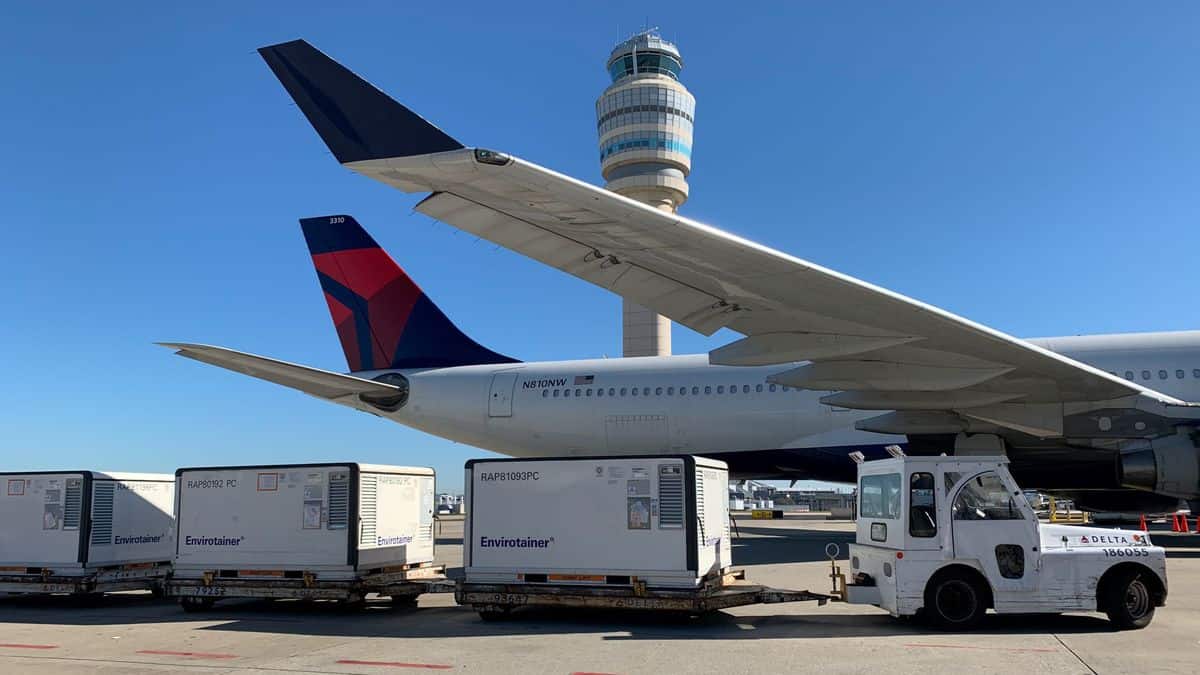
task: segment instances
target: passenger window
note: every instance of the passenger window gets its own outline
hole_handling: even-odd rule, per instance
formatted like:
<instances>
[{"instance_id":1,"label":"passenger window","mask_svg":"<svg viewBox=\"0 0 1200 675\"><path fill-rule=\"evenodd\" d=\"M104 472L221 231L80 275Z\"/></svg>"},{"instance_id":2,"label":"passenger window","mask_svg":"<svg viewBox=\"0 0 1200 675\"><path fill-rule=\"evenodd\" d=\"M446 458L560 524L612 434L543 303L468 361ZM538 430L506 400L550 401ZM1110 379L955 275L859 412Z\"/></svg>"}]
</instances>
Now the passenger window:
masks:
<instances>
[{"instance_id":1,"label":"passenger window","mask_svg":"<svg viewBox=\"0 0 1200 675\"><path fill-rule=\"evenodd\" d=\"M1158 373L1159 379L1160 379L1164 380L1168 378L1168 374L1166 370L1159 370Z\"/></svg>"},{"instance_id":2,"label":"passenger window","mask_svg":"<svg viewBox=\"0 0 1200 675\"><path fill-rule=\"evenodd\" d=\"M581 395L581 389L575 389L574 392L575 397L580 397Z\"/></svg>"},{"instance_id":3,"label":"passenger window","mask_svg":"<svg viewBox=\"0 0 1200 675\"><path fill-rule=\"evenodd\" d=\"M1192 374L1194 378L1200 378L1200 369L1193 369Z\"/></svg>"},{"instance_id":4,"label":"passenger window","mask_svg":"<svg viewBox=\"0 0 1200 675\"><path fill-rule=\"evenodd\" d=\"M724 394L725 389L724 385L718 385L717 388L717 394Z\"/></svg>"},{"instance_id":5,"label":"passenger window","mask_svg":"<svg viewBox=\"0 0 1200 675\"><path fill-rule=\"evenodd\" d=\"M585 395L590 398L593 394L593 390L592 388L588 388L587 390L586 388Z\"/></svg>"},{"instance_id":6,"label":"passenger window","mask_svg":"<svg viewBox=\"0 0 1200 675\"><path fill-rule=\"evenodd\" d=\"M993 472L987 472L968 480L960 490L953 503L953 520L1022 520L1023 515L1016 501L1016 497L1008 492L998 475Z\"/></svg>"},{"instance_id":7,"label":"passenger window","mask_svg":"<svg viewBox=\"0 0 1200 675\"><path fill-rule=\"evenodd\" d=\"M542 392L542 397L545 398L549 397L550 390L548 389L543 389Z\"/></svg>"},{"instance_id":8,"label":"passenger window","mask_svg":"<svg viewBox=\"0 0 1200 675\"><path fill-rule=\"evenodd\" d=\"M699 387L694 385L691 389L691 394L694 395L698 395L699 393Z\"/></svg>"},{"instance_id":9,"label":"passenger window","mask_svg":"<svg viewBox=\"0 0 1200 675\"><path fill-rule=\"evenodd\" d=\"M615 395L615 388L609 388L608 391L608 396L610 396L611 397ZM622 390L622 395L624 394L624 390Z\"/></svg>"},{"instance_id":10,"label":"passenger window","mask_svg":"<svg viewBox=\"0 0 1200 675\"><path fill-rule=\"evenodd\" d=\"M777 390L777 385L773 384L769 384L769 391L772 392L776 392Z\"/></svg>"},{"instance_id":11,"label":"passenger window","mask_svg":"<svg viewBox=\"0 0 1200 675\"><path fill-rule=\"evenodd\" d=\"M763 389L763 385L762 384L758 384L755 388L755 392L758 393L762 393Z\"/></svg>"},{"instance_id":12,"label":"passenger window","mask_svg":"<svg viewBox=\"0 0 1200 675\"><path fill-rule=\"evenodd\" d=\"M1181 369L1177 369L1176 371L1176 375L1177 379L1184 379L1186 374L1185 375L1185 371Z\"/></svg>"},{"instance_id":13,"label":"passenger window","mask_svg":"<svg viewBox=\"0 0 1200 675\"><path fill-rule=\"evenodd\" d=\"M685 387L680 387L679 390L679 395L682 396L686 396L687 394L687 388Z\"/></svg>"},{"instance_id":14,"label":"passenger window","mask_svg":"<svg viewBox=\"0 0 1200 675\"><path fill-rule=\"evenodd\" d=\"M635 387L636 388L631 388L631 395L635 397L639 395L639 389Z\"/></svg>"},{"instance_id":15,"label":"passenger window","mask_svg":"<svg viewBox=\"0 0 1200 675\"><path fill-rule=\"evenodd\" d=\"M596 393L597 397L602 397L606 394L604 388L597 388Z\"/></svg>"},{"instance_id":16,"label":"passenger window","mask_svg":"<svg viewBox=\"0 0 1200 675\"><path fill-rule=\"evenodd\" d=\"M710 386L705 386L704 389L704 394L709 396L712 392L712 387Z\"/></svg>"},{"instance_id":17,"label":"passenger window","mask_svg":"<svg viewBox=\"0 0 1200 675\"><path fill-rule=\"evenodd\" d=\"M625 396L627 395L627 388L622 387L621 389L620 387L620 396L624 397Z\"/></svg>"},{"instance_id":18,"label":"passenger window","mask_svg":"<svg viewBox=\"0 0 1200 675\"><path fill-rule=\"evenodd\" d=\"M1126 370L1124 374L1125 379L1130 380L1135 380L1133 371Z\"/></svg>"},{"instance_id":19,"label":"passenger window","mask_svg":"<svg viewBox=\"0 0 1200 675\"><path fill-rule=\"evenodd\" d=\"M937 530L934 488L935 480L932 473L924 472L920 472L911 474L910 481L910 516L909 531L911 536L927 538L936 536Z\"/></svg>"},{"instance_id":20,"label":"passenger window","mask_svg":"<svg viewBox=\"0 0 1200 675\"><path fill-rule=\"evenodd\" d=\"M673 396L675 391L674 387L668 387L667 390L667 395L669 396Z\"/></svg>"},{"instance_id":21,"label":"passenger window","mask_svg":"<svg viewBox=\"0 0 1200 675\"><path fill-rule=\"evenodd\" d=\"M732 384L729 388L729 394L732 395L736 395L737 393L737 386Z\"/></svg>"},{"instance_id":22,"label":"passenger window","mask_svg":"<svg viewBox=\"0 0 1200 675\"><path fill-rule=\"evenodd\" d=\"M642 390L643 397L644 396L649 396L650 394L650 388L645 386Z\"/></svg>"},{"instance_id":23,"label":"passenger window","mask_svg":"<svg viewBox=\"0 0 1200 675\"><path fill-rule=\"evenodd\" d=\"M1141 372L1141 376L1143 380L1147 380L1151 379L1151 372L1148 370L1144 370Z\"/></svg>"},{"instance_id":24,"label":"passenger window","mask_svg":"<svg viewBox=\"0 0 1200 675\"><path fill-rule=\"evenodd\" d=\"M750 386L748 385L743 385L742 389L742 393L745 394L749 394L750 392Z\"/></svg>"},{"instance_id":25,"label":"passenger window","mask_svg":"<svg viewBox=\"0 0 1200 675\"><path fill-rule=\"evenodd\" d=\"M553 390L553 397L557 398L560 394L560 392L558 389L554 389L556 390Z\"/></svg>"},{"instance_id":26,"label":"passenger window","mask_svg":"<svg viewBox=\"0 0 1200 675\"><path fill-rule=\"evenodd\" d=\"M657 396L661 396L663 392L663 388L658 386L655 390L655 395Z\"/></svg>"}]
</instances>

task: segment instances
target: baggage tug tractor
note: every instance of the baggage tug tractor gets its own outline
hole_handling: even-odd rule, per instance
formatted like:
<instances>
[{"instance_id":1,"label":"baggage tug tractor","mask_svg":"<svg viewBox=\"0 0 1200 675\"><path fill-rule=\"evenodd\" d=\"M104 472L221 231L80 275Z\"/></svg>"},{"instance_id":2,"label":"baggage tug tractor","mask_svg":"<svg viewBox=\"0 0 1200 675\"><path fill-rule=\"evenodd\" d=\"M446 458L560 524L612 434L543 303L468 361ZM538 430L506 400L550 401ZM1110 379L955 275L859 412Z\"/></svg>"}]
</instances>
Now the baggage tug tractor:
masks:
<instances>
[{"instance_id":1,"label":"baggage tug tractor","mask_svg":"<svg viewBox=\"0 0 1200 675\"><path fill-rule=\"evenodd\" d=\"M859 509L855 543L850 546L851 583L834 567L834 595L848 602L875 605L898 617L920 615L945 629L960 630L973 627L990 607L998 613L1056 613L1068 611L1101 611L1121 630L1146 627L1167 596L1164 548L1153 545L1145 532L1040 523L1008 470L1006 457L908 457L893 449L894 458L858 464Z\"/></svg>"}]
</instances>

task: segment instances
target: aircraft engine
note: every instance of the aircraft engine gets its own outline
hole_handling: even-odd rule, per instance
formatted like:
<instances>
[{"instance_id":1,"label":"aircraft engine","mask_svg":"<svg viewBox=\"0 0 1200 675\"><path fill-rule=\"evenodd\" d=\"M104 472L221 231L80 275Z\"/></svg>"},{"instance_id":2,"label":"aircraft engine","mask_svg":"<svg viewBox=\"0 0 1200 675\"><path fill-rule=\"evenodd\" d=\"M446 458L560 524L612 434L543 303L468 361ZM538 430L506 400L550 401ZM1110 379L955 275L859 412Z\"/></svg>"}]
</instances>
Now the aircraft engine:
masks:
<instances>
[{"instance_id":1,"label":"aircraft engine","mask_svg":"<svg viewBox=\"0 0 1200 675\"><path fill-rule=\"evenodd\" d=\"M1123 486L1186 499L1196 499L1200 494L1200 449L1198 445L1200 431L1189 428L1181 428L1175 435L1141 442L1134 446L1123 449L1119 461L1120 482Z\"/></svg>"},{"instance_id":2,"label":"aircraft engine","mask_svg":"<svg viewBox=\"0 0 1200 675\"><path fill-rule=\"evenodd\" d=\"M386 373L373 378L373 380L398 387L399 391L392 395L377 395L359 394L360 400L384 412L395 412L404 406L408 401L410 389L408 379L400 373Z\"/></svg>"}]
</instances>

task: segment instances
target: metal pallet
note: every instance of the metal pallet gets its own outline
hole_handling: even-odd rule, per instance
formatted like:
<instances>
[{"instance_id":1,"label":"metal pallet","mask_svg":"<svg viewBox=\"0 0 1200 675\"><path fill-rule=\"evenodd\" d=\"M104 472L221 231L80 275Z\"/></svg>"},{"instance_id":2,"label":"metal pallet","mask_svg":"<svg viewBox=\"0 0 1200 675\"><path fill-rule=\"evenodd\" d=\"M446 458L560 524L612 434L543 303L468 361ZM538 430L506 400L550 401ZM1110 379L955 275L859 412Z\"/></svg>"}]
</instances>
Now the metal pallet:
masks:
<instances>
[{"instance_id":1,"label":"metal pallet","mask_svg":"<svg viewBox=\"0 0 1200 675\"><path fill-rule=\"evenodd\" d=\"M296 578L258 576L224 577L209 572L198 578L169 578L165 584L167 596L179 598L184 608L189 610L206 609L220 599L241 598L278 599L333 600L348 603L362 602L371 593L390 597L395 601L415 601L418 596L425 593L451 592L455 586L444 575L445 565L426 564L367 574L354 579L323 580L311 572L303 572Z\"/></svg>"},{"instance_id":2,"label":"metal pallet","mask_svg":"<svg viewBox=\"0 0 1200 675\"><path fill-rule=\"evenodd\" d=\"M21 594L90 594L134 590L149 590L159 593L171 567L168 562L123 565L115 567L86 570L80 575L56 575L52 569L41 569L39 573L13 574L0 574L0 593Z\"/></svg>"},{"instance_id":3,"label":"metal pallet","mask_svg":"<svg viewBox=\"0 0 1200 675\"><path fill-rule=\"evenodd\" d=\"M805 601L815 601L824 606L833 596L802 590L777 589L761 585L744 583L744 572L736 571L707 582L696 589L671 589L649 588L637 583L626 586L588 586L561 584L510 584L460 583L455 593L456 602L472 606L486 620L502 618L518 607L559 607L661 611L691 614L699 614L747 605Z\"/></svg>"}]
</instances>

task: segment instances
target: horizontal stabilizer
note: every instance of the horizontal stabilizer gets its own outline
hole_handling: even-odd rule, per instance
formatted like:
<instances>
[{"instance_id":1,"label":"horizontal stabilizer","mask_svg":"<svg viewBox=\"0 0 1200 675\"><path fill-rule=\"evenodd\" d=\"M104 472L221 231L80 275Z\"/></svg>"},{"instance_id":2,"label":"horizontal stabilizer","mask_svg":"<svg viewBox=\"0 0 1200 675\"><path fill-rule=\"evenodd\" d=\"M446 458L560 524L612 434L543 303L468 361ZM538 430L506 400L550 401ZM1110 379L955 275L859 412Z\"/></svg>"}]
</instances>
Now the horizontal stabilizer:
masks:
<instances>
[{"instance_id":1,"label":"horizontal stabilizer","mask_svg":"<svg viewBox=\"0 0 1200 675\"><path fill-rule=\"evenodd\" d=\"M430 154L464 148L462 144L303 40L297 40L258 49L260 54L341 164L373 159Z\"/></svg>"},{"instance_id":2,"label":"horizontal stabilizer","mask_svg":"<svg viewBox=\"0 0 1200 675\"><path fill-rule=\"evenodd\" d=\"M278 384L324 399L335 400L350 396L389 397L403 393L401 388L388 384L295 364L215 346L183 343L156 343L168 348L176 349L178 355Z\"/></svg>"}]
</instances>

